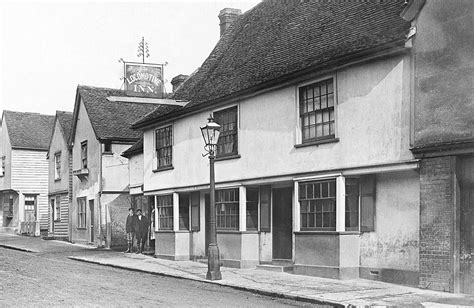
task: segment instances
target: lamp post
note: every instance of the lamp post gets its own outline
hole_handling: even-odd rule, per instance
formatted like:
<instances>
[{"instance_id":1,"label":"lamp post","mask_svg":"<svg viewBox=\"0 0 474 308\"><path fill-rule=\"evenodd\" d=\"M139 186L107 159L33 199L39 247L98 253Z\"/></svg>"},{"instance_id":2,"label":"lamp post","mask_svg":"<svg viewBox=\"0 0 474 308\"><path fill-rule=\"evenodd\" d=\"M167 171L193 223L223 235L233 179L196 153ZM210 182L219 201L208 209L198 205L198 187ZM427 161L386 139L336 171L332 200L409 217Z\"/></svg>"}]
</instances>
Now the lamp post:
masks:
<instances>
[{"instance_id":1,"label":"lamp post","mask_svg":"<svg viewBox=\"0 0 474 308\"><path fill-rule=\"evenodd\" d=\"M210 169L210 216L209 214L210 237L208 249L208 271L206 277L209 280L218 280L222 279L220 268L220 257L217 243L216 224L215 192L214 163L216 150L221 126L214 121L212 116L208 118L208 122L205 127L201 127L201 131L205 144L204 148L207 152L207 154L203 156L209 155Z\"/></svg>"}]
</instances>

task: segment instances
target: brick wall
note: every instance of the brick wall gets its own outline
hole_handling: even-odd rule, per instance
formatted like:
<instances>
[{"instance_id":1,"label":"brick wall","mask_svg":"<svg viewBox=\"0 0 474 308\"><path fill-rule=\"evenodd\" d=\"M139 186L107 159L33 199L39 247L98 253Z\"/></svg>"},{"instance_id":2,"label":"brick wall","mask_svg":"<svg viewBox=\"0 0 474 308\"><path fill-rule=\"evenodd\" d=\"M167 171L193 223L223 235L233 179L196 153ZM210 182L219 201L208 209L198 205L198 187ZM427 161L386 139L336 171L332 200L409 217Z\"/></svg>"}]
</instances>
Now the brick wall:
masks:
<instances>
[{"instance_id":1,"label":"brick wall","mask_svg":"<svg viewBox=\"0 0 474 308\"><path fill-rule=\"evenodd\" d=\"M453 188L456 158L448 156L441 157L422 159L420 169L420 283L420 287L435 290L453 292L452 269L454 268L452 262L452 247L454 240L453 228L454 224L454 211L455 201Z\"/></svg>"}]
</instances>

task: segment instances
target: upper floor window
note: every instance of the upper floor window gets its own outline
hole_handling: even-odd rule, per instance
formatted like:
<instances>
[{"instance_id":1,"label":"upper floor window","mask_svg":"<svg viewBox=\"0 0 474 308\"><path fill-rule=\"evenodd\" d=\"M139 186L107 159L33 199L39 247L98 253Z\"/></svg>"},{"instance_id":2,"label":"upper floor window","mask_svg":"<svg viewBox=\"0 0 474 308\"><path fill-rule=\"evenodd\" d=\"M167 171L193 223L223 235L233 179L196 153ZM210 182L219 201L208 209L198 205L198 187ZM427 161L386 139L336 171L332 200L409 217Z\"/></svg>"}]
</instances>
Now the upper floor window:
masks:
<instances>
[{"instance_id":1,"label":"upper floor window","mask_svg":"<svg viewBox=\"0 0 474 308\"><path fill-rule=\"evenodd\" d=\"M238 133L237 129L238 127L237 106L223 110L214 112L214 119L221 127L220 135L217 146L217 157L229 156L238 154Z\"/></svg>"},{"instance_id":2,"label":"upper floor window","mask_svg":"<svg viewBox=\"0 0 474 308\"><path fill-rule=\"evenodd\" d=\"M156 166L157 169L165 167L168 167L172 165L172 126L168 126L163 128L157 129L155 132L155 145L157 161Z\"/></svg>"},{"instance_id":3,"label":"upper floor window","mask_svg":"<svg viewBox=\"0 0 474 308\"><path fill-rule=\"evenodd\" d=\"M54 175L54 179L57 180L61 178L61 152L57 152L59 153L55 153L54 158L54 162L55 166L54 170L55 174Z\"/></svg>"},{"instance_id":4,"label":"upper floor window","mask_svg":"<svg viewBox=\"0 0 474 308\"><path fill-rule=\"evenodd\" d=\"M305 86L299 88L299 103L302 132L302 143L325 139L335 138L335 128L334 91L333 78L331 78Z\"/></svg>"},{"instance_id":5,"label":"upper floor window","mask_svg":"<svg viewBox=\"0 0 474 308\"><path fill-rule=\"evenodd\" d=\"M88 165L87 156L87 141L85 141L81 143L81 167L84 169L86 169Z\"/></svg>"}]
</instances>

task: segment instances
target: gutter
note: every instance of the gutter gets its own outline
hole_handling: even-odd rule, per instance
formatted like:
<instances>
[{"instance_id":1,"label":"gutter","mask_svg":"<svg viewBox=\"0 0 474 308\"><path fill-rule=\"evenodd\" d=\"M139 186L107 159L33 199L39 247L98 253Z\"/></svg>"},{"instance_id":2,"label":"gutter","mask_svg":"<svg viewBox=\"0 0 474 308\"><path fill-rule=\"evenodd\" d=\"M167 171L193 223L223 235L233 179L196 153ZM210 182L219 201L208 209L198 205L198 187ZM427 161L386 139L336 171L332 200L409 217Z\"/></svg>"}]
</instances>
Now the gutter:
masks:
<instances>
[{"instance_id":1,"label":"gutter","mask_svg":"<svg viewBox=\"0 0 474 308\"><path fill-rule=\"evenodd\" d=\"M182 109L165 114L153 119L148 120L142 123L137 122L131 125L131 129L140 129L144 130L150 127L163 124L200 112L205 109L218 107L218 106L232 103L253 97L267 92L294 85L306 80L321 76L342 68L391 56L393 56L410 52L411 48L405 46L406 39L404 38L370 49L348 55L316 65L307 68L263 83L234 93L230 95L201 103L191 107Z\"/></svg>"}]
</instances>

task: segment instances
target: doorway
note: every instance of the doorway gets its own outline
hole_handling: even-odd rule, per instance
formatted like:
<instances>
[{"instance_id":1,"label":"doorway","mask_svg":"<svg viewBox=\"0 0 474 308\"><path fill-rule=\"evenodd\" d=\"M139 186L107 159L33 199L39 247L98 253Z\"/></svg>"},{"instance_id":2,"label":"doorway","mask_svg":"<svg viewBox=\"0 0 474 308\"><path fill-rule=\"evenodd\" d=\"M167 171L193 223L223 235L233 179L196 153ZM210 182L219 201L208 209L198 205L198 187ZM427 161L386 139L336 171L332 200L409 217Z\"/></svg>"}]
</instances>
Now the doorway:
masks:
<instances>
[{"instance_id":1,"label":"doorway","mask_svg":"<svg viewBox=\"0 0 474 308\"><path fill-rule=\"evenodd\" d=\"M474 252L474 157L465 157L460 159L459 158L458 170L457 170L459 182L460 202L461 211L460 216L461 221L460 226L460 238L461 242L460 255L460 285L462 293L474 294L474 265L472 262L471 257Z\"/></svg>"},{"instance_id":2,"label":"doorway","mask_svg":"<svg viewBox=\"0 0 474 308\"><path fill-rule=\"evenodd\" d=\"M292 220L293 222L292 213L292 187L287 188L283 188L273 189L272 193L273 195L273 216L272 214L273 222L273 259L292 260Z\"/></svg>"},{"instance_id":3,"label":"doorway","mask_svg":"<svg viewBox=\"0 0 474 308\"><path fill-rule=\"evenodd\" d=\"M90 242L93 243L94 243L94 224L95 220L94 213L94 200L89 200L90 219Z\"/></svg>"},{"instance_id":4,"label":"doorway","mask_svg":"<svg viewBox=\"0 0 474 308\"><path fill-rule=\"evenodd\" d=\"M50 225L51 235L54 235L54 219L55 221L54 216L55 204L55 200L53 197L50 201L51 210L50 213L51 213L50 218Z\"/></svg>"}]
</instances>

